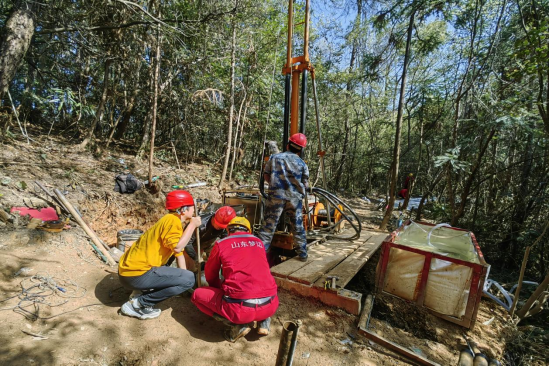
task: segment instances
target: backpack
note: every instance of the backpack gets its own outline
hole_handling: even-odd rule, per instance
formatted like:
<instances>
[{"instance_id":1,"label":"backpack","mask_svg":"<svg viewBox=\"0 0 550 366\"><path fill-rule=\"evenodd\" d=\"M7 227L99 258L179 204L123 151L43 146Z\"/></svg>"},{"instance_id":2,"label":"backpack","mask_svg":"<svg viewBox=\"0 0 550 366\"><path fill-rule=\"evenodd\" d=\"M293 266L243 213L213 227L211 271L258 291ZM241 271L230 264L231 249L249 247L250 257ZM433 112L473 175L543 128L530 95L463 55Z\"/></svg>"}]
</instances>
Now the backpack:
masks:
<instances>
[{"instance_id":1,"label":"backpack","mask_svg":"<svg viewBox=\"0 0 550 366\"><path fill-rule=\"evenodd\" d=\"M122 173L115 176L115 186L114 190L115 192L131 194L140 189L143 188L143 183L130 173L126 174Z\"/></svg>"}]
</instances>

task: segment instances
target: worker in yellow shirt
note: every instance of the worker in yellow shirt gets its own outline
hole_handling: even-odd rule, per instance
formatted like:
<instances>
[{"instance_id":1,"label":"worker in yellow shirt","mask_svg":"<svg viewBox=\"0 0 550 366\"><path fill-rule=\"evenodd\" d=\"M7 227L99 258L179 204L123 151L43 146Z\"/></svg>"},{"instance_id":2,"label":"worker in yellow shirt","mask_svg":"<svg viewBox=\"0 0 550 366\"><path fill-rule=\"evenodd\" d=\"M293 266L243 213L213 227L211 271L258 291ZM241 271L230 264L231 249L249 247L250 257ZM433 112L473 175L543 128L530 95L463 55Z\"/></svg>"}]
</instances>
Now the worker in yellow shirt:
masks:
<instances>
[{"instance_id":1,"label":"worker in yellow shirt","mask_svg":"<svg viewBox=\"0 0 550 366\"><path fill-rule=\"evenodd\" d=\"M123 286L129 289L142 291L141 295L132 298L121 306L121 310L123 314L141 319L151 319L159 316L161 311L153 306L171 297L176 296L192 288L195 282L194 273L186 269L185 259L183 255L185 247L197 227L201 225L201 217L194 217L194 202L190 193L183 190L176 190L169 193L166 198L166 209L170 211L152 227L143 234L119 260L119 279ZM176 257L178 268L163 266L173 254ZM184 230L183 223L188 223Z\"/></svg>"}]
</instances>

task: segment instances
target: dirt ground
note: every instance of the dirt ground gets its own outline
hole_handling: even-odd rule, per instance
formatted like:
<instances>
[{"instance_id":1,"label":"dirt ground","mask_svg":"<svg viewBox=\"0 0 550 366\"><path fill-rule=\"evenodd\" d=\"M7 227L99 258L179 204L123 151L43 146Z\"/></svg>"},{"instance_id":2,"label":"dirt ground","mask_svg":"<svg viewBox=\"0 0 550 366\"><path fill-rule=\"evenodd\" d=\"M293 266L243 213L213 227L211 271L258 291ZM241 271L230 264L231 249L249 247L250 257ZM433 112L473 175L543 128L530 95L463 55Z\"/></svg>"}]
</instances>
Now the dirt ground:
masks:
<instances>
[{"instance_id":1,"label":"dirt ground","mask_svg":"<svg viewBox=\"0 0 550 366\"><path fill-rule=\"evenodd\" d=\"M83 230L74 222L60 234L25 228L29 219L11 215L0 222L0 363L6 365L270 365L275 363L283 321L300 319L302 321L293 365L408 365L405 359L363 338L356 331L357 317L285 291L279 291L280 307L273 319L271 335L261 338L253 333L233 344L226 342L222 336L223 325L197 310L187 294L161 302L162 315L158 319L144 321L120 315L119 308L128 298L129 292L121 287L114 267L108 267L95 255ZM0 146L0 208L8 213L13 206L47 206L46 195L32 183L37 179L50 189L59 188L73 204L77 205L86 221L107 244L116 245L116 231L131 228L146 229L163 215L164 195L172 184L187 184L199 181L208 182L207 187L190 189L194 196L220 203L222 195L214 185L219 178L219 171L213 166L191 164L180 170L167 162L158 161L155 171L163 187L159 196L153 196L144 189L129 196L113 192L114 176L125 167L142 179L146 179L147 165L120 150L112 156L95 157L88 152L79 153L69 142L43 138L31 144L12 142ZM443 365L456 364L464 329L444 321L393 298L376 298L370 329ZM542 365L548 362L547 333L540 334L534 329L519 329L512 325L503 309L485 299L481 305L475 330L467 332L487 354L506 364L523 364ZM348 286L358 292L371 293L376 258L373 258ZM360 199L351 199L350 203L364 220L364 227L375 228L382 215ZM510 356L510 349L523 343L530 351L527 356ZM42 281L58 291L36 287Z\"/></svg>"}]
</instances>

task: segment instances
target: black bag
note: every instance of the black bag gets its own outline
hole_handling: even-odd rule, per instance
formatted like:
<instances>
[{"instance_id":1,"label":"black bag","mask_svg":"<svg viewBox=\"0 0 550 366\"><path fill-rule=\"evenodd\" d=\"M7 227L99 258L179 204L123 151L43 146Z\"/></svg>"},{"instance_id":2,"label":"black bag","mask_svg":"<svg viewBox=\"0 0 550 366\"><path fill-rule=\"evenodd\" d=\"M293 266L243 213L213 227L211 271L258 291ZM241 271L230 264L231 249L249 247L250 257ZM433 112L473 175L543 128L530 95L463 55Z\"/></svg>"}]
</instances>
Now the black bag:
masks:
<instances>
[{"instance_id":1,"label":"black bag","mask_svg":"<svg viewBox=\"0 0 550 366\"><path fill-rule=\"evenodd\" d=\"M143 183L130 173L126 174L121 173L115 177L115 186L114 190L117 192L130 194L142 188L143 188Z\"/></svg>"}]
</instances>

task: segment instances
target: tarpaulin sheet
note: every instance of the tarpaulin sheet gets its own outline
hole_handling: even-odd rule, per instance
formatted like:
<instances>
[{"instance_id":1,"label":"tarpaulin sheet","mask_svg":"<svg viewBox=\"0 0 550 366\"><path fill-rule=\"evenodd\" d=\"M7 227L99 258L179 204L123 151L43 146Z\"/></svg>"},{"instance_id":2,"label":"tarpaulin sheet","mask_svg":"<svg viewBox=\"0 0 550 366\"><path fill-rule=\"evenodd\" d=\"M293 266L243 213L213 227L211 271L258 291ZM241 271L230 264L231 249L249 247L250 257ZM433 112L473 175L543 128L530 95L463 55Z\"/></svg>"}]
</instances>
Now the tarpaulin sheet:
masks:
<instances>
[{"instance_id":1,"label":"tarpaulin sheet","mask_svg":"<svg viewBox=\"0 0 550 366\"><path fill-rule=\"evenodd\" d=\"M443 227L439 225L433 226L417 223L411 221L411 224L405 226L403 230L398 232L395 243L419 249L424 251L431 252L473 263L479 264L479 258L474 246L469 232L460 230L455 230L448 227Z\"/></svg>"},{"instance_id":2,"label":"tarpaulin sheet","mask_svg":"<svg viewBox=\"0 0 550 366\"><path fill-rule=\"evenodd\" d=\"M390 293L407 300L416 301L416 296L415 291L420 280L425 259L424 255L411 252L391 247L384 284L384 291Z\"/></svg>"},{"instance_id":3,"label":"tarpaulin sheet","mask_svg":"<svg viewBox=\"0 0 550 366\"><path fill-rule=\"evenodd\" d=\"M442 314L460 318L465 315L474 270L468 266L437 258L431 258L425 290L425 295L423 305L430 309ZM462 260L466 262L480 264L479 258L469 232L454 230L448 227L424 225L412 222L401 231L398 231L394 243L413 248L429 253L436 253L443 256ZM404 299L412 301L417 301L426 255L402 249L391 247L389 254L387 267L384 280L384 291Z\"/></svg>"},{"instance_id":4,"label":"tarpaulin sheet","mask_svg":"<svg viewBox=\"0 0 550 366\"><path fill-rule=\"evenodd\" d=\"M459 318L465 314L472 277L472 268L459 264L435 258L431 258L430 269L426 287L426 295L424 301L424 305L429 308L442 314L453 316Z\"/></svg>"}]
</instances>

